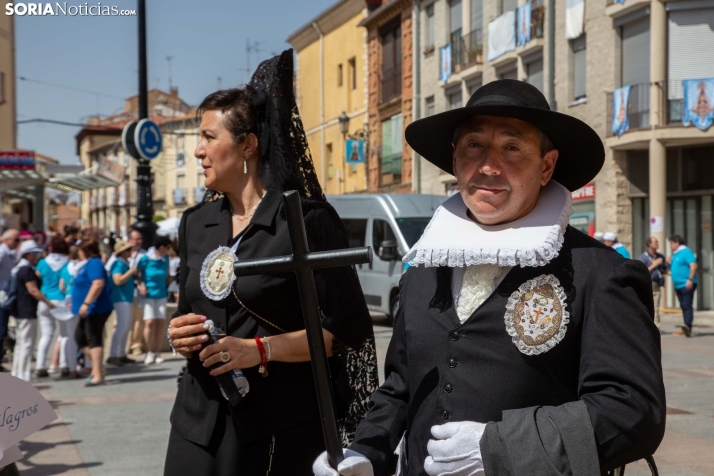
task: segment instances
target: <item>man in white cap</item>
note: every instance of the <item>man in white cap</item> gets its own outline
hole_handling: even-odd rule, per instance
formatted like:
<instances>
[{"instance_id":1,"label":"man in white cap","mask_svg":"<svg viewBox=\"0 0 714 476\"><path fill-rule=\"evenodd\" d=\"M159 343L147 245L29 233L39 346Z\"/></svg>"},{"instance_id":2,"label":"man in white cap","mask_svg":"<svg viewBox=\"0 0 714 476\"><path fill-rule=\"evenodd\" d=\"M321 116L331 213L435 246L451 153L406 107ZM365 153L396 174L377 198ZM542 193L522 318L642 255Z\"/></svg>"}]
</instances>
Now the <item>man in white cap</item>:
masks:
<instances>
[{"instance_id":1,"label":"man in white cap","mask_svg":"<svg viewBox=\"0 0 714 476\"><path fill-rule=\"evenodd\" d=\"M648 269L638 260L628 260L567 224L571 213L571 193L595 178L605 159L601 140L590 127L573 117L551 111L541 92L522 81L502 80L487 84L474 93L467 106L416 121L406 128L406 139L415 152L457 178L459 192L441 205L420 239L404 257L411 265L403 276L393 334L385 360L385 382L372 396L370 407L337 471L330 468L324 452L312 466L316 475L385 476L395 474L414 476L445 476L598 475L653 454L663 437L665 425L665 395L661 368L660 335L653 322L653 300Z\"/></svg>"},{"instance_id":2,"label":"man in white cap","mask_svg":"<svg viewBox=\"0 0 714 476\"><path fill-rule=\"evenodd\" d=\"M15 318L17 324L16 333L16 343L13 358L12 375L26 381L31 381L31 368L32 356L37 328L37 308L39 302L44 302L51 310L56 307L40 290L41 282L35 271L35 267L42 255L43 249L33 240L28 240L21 243L19 250L20 261L12 270L12 276L16 283L16 301L12 314Z\"/></svg>"},{"instance_id":3,"label":"man in white cap","mask_svg":"<svg viewBox=\"0 0 714 476\"><path fill-rule=\"evenodd\" d=\"M629 252L622 243L619 242L615 233L611 232L605 232L602 237L602 243L613 248L616 252L622 256L627 259L632 258Z\"/></svg>"}]
</instances>

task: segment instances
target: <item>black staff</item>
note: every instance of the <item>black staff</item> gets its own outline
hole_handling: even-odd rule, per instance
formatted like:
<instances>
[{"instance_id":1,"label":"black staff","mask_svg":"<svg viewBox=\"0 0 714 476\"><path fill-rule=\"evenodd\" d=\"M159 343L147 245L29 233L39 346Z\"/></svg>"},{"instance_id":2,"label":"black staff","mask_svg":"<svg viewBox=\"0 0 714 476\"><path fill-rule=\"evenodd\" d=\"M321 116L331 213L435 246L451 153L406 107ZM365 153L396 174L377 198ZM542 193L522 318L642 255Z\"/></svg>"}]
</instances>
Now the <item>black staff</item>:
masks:
<instances>
[{"instance_id":1,"label":"black staff","mask_svg":"<svg viewBox=\"0 0 714 476\"><path fill-rule=\"evenodd\" d=\"M261 259L255 259L235 262L234 269L236 277L265 274L292 272L296 274L308 341L323 431L329 463L334 469L343 459L342 447L334 411L333 399L326 354L313 271L315 269L357 265L371 263L372 259L371 247L354 248L310 253L309 249L298 191L290 191L283 194L293 255Z\"/></svg>"}]
</instances>

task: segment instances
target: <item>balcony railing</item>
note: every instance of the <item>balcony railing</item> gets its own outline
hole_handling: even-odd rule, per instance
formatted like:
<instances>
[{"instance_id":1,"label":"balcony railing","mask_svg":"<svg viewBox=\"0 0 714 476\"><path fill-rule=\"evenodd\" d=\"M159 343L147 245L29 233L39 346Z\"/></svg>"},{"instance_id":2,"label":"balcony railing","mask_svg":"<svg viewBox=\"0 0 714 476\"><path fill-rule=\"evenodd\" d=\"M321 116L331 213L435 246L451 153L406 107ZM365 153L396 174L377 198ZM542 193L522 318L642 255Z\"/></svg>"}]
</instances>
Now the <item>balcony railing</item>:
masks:
<instances>
[{"instance_id":1,"label":"balcony railing","mask_svg":"<svg viewBox=\"0 0 714 476\"><path fill-rule=\"evenodd\" d=\"M531 38L544 38L544 23L546 12L546 8L543 0L531 0Z\"/></svg>"},{"instance_id":2,"label":"balcony railing","mask_svg":"<svg viewBox=\"0 0 714 476\"><path fill-rule=\"evenodd\" d=\"M461 37L462 63L462 70L476 64L483 64L483 42L482 29L477 29Z\"/></svg>"},{"instance_id":3,"label":"balcony railing","mask_svg":"<svg viewBox=\"0 0 714 476\"><path fill-rule=\"evenodd\" d=\"M451 33L450 37L451 51L451 61L452 73L456 73L461 71L462 67L463 59L463 49L461 40L462 36L461 34L462 30L459 29Z\"/></svg>"},{"instance_id":4,"label":"balcony railing","mask_svg":"<svg viewBox=\"0 0 714 476\"><path fill-rule=\"evenodd\" d=\"M655 83L659 86L662 101L661 110L664 116L660 121L660 125L681 125L683 118L683 93L682 80L669 80Z\"/></svg>"},{"instance_id":5,"label":"balcony railing","mask_svg":"<svg viewBox=\"0 0 714 476\"><path fill-rule=\"evenodd\" d=\"M381 102L385 102L401 94L401 86L402 70L401 63L397 63L392 68L385 68L382 70L381 81Z\"/></svg>"},{"instance_id":6,"label":"balcony railing","mask_svg":"<svg viewBox=\"0 0 714 476\"><path fill-rule=\"evenodd\" d=\"M631 86L627 107L627 116L629 124L629 131L641 129L646 129L650 127L650 83L639 83ZM615 135L611 128L613 118L619 111L613 111L613 92L608 92L606 100L607 106L607 136L610 137Z\"/></svg>"}]
</instances>

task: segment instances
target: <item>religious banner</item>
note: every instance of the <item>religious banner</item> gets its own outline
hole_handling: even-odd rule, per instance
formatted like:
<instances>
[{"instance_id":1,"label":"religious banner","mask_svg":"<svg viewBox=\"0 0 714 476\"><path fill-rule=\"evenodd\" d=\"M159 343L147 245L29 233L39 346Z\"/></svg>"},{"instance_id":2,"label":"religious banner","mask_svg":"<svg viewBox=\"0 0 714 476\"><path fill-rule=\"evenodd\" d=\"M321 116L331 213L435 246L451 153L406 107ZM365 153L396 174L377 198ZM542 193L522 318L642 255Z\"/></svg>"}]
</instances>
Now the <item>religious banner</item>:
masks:
<instances>
[{"instance_id":1,"label":"religious banner","mask_svg":"<svg viewBox=\"0 0 714 476\"><path fill-rule=\"evenodd\" d=\"M580 37L584 30L584 16L585 0L566 0L566 14L565 18L566 22L565 35L566 33L566 39L574 39Z\"/></svg>"},{"instance_id":2,"label":"religious banner","mask_svg":"<svg viewBox=\"0 0 714 476\"><path fill-rule=\"evenodd\" d=\"M364 140L352 139L346 140L346 163L351 164L355 164L364 163Z\"/></svg>"},{"instance_id":3,"label":"religious banner","mask_svg":"<svg viewBox=\"0 0 714 476\"><path fill-rule=\"evenodd\" d=\"M617 135L620 136L629 130L628 107L630 91L630 86L625 86L618 89L613 92L613 114L611 130Z\"/></svg>"},{"instance_id":4,"label":"religious banner","mask_svg":"<svg viewBox=\"0 0 714 476\"><path fill-rule=\"evenodd\" d=\"M516 43L515 18L515 11L512 10L505 13L489 23L488 30L488 60L491 61L510 51L515 50Z\"/></svg>"},{"instance_id":5,"label":"religious banner","mask_svg":"<svg viewBox=\"0 0 714 476\"><path fill-rule=\"evenodd\" d=\"M702 130L706 130L711 126L714 119L714 78L708 78L704 79L696 79L682 80L682 86L684 95L683 104L683 125L688 127L691 123Z\"/></svg>"},{"instance_id":6,"label":"religious banner","mask_svg":"<svg viewBox=\"0 0 714 476\"><path fill-rule=\"evenodd\" d=\"M448 44L440 48L440 80L445 82L450 78L452 69L451 62L452 55L451 52L451 44Z\"/></svg>"},{"instance_id":7,"label":"religious banner","mask_svg":"<svg viewBox=\"0 0 714 476\"><path fill-rule=\"evenodd\" d=\"M517 34L517 46L524 46L531 40L531 21L532 5L530 1L517 8L518 27Z\"/></svg>"}]
</instances>

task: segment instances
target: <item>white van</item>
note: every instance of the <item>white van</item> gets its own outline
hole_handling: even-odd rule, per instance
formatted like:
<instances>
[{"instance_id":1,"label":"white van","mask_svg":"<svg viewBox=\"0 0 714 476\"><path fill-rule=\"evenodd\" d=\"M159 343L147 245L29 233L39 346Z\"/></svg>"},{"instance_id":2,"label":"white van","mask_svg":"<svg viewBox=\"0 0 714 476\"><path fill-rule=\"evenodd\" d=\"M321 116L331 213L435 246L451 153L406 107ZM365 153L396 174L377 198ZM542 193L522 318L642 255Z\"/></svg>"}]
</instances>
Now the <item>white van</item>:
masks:
<instances>
[{"instance_id":1,"label":"white van","mask_svg":"<svg viewBox=\"0 0 714 476\"><path fill-rule=\"evenodd\" d=\"M336 210L343 222L347 232L350 247L371 246L374 254L373 263L369 265L358 265L357 270L361 286L369 309L386 313L392 320L398 305L398 291L400 277L404 268L401 259L420 237L436 209L448 197L433 195L401 194L356 194L352 195L335 195L327 196L327 200Z\"/></svg>"}]
</instances>

